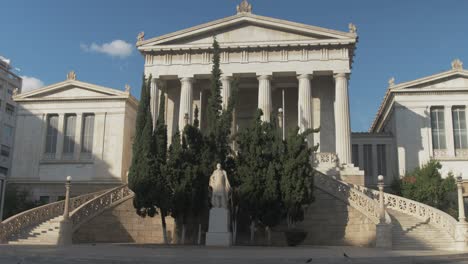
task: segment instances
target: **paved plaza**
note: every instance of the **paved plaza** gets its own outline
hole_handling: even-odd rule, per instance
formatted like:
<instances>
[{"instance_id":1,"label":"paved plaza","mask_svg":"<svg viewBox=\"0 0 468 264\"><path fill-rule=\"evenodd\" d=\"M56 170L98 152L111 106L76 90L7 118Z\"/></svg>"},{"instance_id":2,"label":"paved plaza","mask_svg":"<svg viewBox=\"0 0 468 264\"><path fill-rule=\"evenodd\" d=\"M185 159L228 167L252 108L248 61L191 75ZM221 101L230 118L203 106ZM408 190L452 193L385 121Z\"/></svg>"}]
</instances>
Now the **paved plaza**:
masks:
<instances>
[{"instance_id":1,"label":"paved plaza","mask_svg":"<svg viewBox=\"0 0 468 264\"><path fill-rule=\"evenodd\" d=\"M393 251L367 248L347 247L298 247L294 248L260 247L242 247L218 248L187 246L166 246L122 244L100 244L96 245L75 245L70 247L60 248L48 246L11 246L4 245L0 246L0 264L22 264L39 263L44 264L67 263L155 263L227 263L239 264L250 263L361 263L464 263L468 263L468 253L435 251Z\"/></svg>"}]
</instances>

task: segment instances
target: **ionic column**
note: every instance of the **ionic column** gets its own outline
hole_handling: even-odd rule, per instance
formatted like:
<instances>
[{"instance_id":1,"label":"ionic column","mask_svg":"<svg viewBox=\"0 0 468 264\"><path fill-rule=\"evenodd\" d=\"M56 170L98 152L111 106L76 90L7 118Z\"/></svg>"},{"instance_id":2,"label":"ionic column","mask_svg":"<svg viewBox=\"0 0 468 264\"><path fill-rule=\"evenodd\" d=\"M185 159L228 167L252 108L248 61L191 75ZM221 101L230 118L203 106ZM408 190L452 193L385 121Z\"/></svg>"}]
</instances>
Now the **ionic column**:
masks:
<instances>
[{"instance_id":1,"label":"ionic column","mask_svg":"<svg viewBox=\"0 0 468 264\"><path fill-rule=\"evenodd\" d=\"M259 83L258 104L258 108L262 110L263 112L262 121L266 122L270 122L271 118L270 118L272 110L272 104L271 79L271 75L262 75L258 77Z\"/></svg>"},{"instance_id":2,"label":"ionic column","mask_svg":"<svg viewBox=\"0 0 468 264\"><path fill-rule=\"evenodd\" d=\"M153 126L153 130L154 130L156 126L156 122L158 118L159 99L159 95L158 91L159 91L158 83L158 79L154 78L153 78L151 83L150 98L150 109L152 118Z\"/></svg>"},{"instance_id":3,"label":"ionic column","mask_svg":"<svg viewBox=\"0 0 468 264\"><path fill-rule=\"evenodd\" d=\"M225 110L227 109L229 101L231 94L231 87L232 77L230 76L222 76L220 79L222 85L221 89L222 105L222 109Z\"/></svg>"},{"instance_id":4,"label":"ionic column","mask_svg":"<svg viewBox=\"0 0 468 264\"><path fill-rule=\"evenodd\" d=\"M186 121L185 120L185 116L187 113L188 117L188 123L191 124L192 122L193 110L192 112L193 98L193 78L191 77L185 77L180 79L181 83L181 93L180 97L179 116L178 129L182 132L185 126Z\"/></svg>"},{"instance_id":5,"label":"ionic column","mask_svg":"<svg viewBox=\"0 0 468 264\"><path fill-rule=\"evenodd\" d=\"M312 96L311 85L310 81L313 75L307 74L303 74L298 76L299 83L298 92L298 126L301 133L308 129L313 127L312 104ZM313 139L313 137L309 137L309 139Z\"/></svg>"},{"instance_id":6,"label":"ionic column","mask_svg":"<svg viewBox=\"0 0 468 264\"><path fill-rule=\"evenodd\" d=\"M340 164L351 164L351 136L350 121L349 108L348 85L348 81L347 74L343 73L339 73L334 75L335 81L335 124L336 152L338 156Z\"/></svg>"}]
</instances>

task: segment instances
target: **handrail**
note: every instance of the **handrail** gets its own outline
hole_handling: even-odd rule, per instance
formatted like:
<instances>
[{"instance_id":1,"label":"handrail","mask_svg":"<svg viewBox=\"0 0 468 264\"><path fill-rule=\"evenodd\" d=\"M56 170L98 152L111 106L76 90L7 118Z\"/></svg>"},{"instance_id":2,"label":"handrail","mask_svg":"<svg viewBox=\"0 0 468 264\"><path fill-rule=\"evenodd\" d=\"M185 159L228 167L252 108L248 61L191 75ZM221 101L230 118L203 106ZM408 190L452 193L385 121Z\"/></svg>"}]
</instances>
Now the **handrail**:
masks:
<instances>
[{"instance_id":1,"label":"handrail","mask_svg":"<svg viewBox=\"0 0 468 264\"><path fill-rule=\"evenodd\" d=\"M11 217L7 219L0 223L0 243L4 243L13 235L18 234L22 230L29 227L39 224L51 219L59 216L63 214L65 201L64 200L52 203L41 206L22 212ZM81 195L70 199L70 209L72 210L78 207L87 201L91 200L99 195L105 191L99 191L93 193Z\"/></svg>"},{"instance_id":2,"label":"handrail","mask_svg":"<svg viewBox=\"0 0 468 264\"><path fill-rule=\"evenodd\" d=\"M101 213L105 210L123 202L129 199L135 195L128 187L128 185L123 185L107 191L98 196L93 199L86 202L82 204L70 213L70 217L74 232L82 225Z\"/></svg>"},{"instance_id":3,"label":"handrail","mask_svg":"<svg viewBox=\"0 0 468 264\"><path fill-rule=\"evenodd\" d=\"M458 222L455 218L448 214L438 209L422 203L409 199L388 193L384 193L384 202L386 207L415 217L423 221L428 221L428 223L435 227L439 229L447 232L452 238L456 239L456 226ZM377 201L379 196L379 191L370 189L362 186L355 186L354 188L358 189L369 197Z\"/></svg>"},{"instance_id":4,"label":"handrail","mask_svg":"<svg viewBox=\"0 0 468 264\"><path fill-rule=\"evenodd\" d=\"M359 211L366 216L372 221L376 224L380 224L380 210L379 203L374 200L355 188L350 184L336 179L326 175L318 171L316 171L314 179L315 187L339 199L348 204ZM385 224L391 224L391 219L389 214L385 212Z\"/></svg>"}]
</instances>

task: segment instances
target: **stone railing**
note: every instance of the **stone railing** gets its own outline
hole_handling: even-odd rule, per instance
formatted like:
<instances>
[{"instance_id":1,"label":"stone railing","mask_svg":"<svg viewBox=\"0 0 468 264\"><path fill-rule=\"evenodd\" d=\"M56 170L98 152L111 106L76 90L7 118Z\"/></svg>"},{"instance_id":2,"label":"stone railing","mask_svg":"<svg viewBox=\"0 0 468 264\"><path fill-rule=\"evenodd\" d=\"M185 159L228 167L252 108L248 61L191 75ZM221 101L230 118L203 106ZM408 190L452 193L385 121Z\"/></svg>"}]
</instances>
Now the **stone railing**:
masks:
<instances>
[{"instance_id":1,"label":"stone railing","mask_svg":"<svg viewBox=\"0 0 468 264\"><path fill-rule=\"evenodd\" d=\"M10 237L19 233L26 228L31 227L37 225L54 218L62 215L64 211L64 201L59 201L34 208L23 212L13 216L0 223L0 243L6 243ZM87 194L76 197L70 199L70 211L89 201L103 193L105 191L94 192L96 193Z\"/></svg>"},{"instance_id":2,"label":"stone railing","mask_svg":"<svg viewBox=\"0 0 468 264\"><path fill-rule=\"evenodd\" d=\"M128 185L122 185L106 192L83 204L74 210L70 213L70 217L73 227L73 231L75 231L82 225L101 213L105 210L114 206L134 196L134 194L128 187Z\"/></svg>"},{"instance_id":3,"label":"stone railing","mask_svg":"<svg viewBox=\"0 0 468 264\"><path fill-rule=\"evenodd\" d=\"M353 185L340 181L329 176L328 176L316 171L314 179L315 187L339 199L348 204L359 211L367 217L376 224L380 224L380 212L379 203L373 199L368 196L358 189L354 188ZM391 224L391 219L387 212L385 214L385 221L387 224Z\"/></svg>"},{"instance_id":4,"label":"stone railing","mask_svg":"<svg viewBox=\"0 0 468 264\"><path fill-rule=\"evenodd\" d=\"M456 235L456 230L457 220L448 214L440 210L425 204L421 203L392 194L384 193L384 202L386 207L415 217L425 222L426 221L433 226L439 229L447 232L454 239ZM360 186L355 186L355 189L360 190L360 191L376 201L378 201L379 197L379 191L370 189Z\"/></svg>"},{"instance_id":5,"label":"stone railing","mask_svg":"<svg viewBox=\"0 0 468 264\"><path fill-rule=\"evenodd\" d=\"M338 165L338 158L336 153L320 152L316 153L315 152L314 160L314 164L315 166L330 167L337 167Z\"/></svg>"}]
</instances>

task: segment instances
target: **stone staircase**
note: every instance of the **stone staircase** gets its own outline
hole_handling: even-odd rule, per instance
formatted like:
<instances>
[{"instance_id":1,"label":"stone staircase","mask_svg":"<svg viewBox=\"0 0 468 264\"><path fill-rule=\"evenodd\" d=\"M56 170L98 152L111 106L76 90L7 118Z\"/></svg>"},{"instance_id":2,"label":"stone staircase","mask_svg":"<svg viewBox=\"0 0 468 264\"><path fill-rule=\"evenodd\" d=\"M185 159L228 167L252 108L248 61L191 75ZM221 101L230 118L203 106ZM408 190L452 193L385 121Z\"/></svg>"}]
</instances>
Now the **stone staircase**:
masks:
<instances>
[{"instance_id":1,"label":"stone staircase","mask_svg":"<svg viewBox=\"0 0 468 264\"><path fill-rule=\"evenodd\" d=\"M453 250L454 244L454 240L448 233L433 226L427 221L423 221L414 217L392 209L386 209L392 219L393 228L392 229L392 248L395 250Z\"/></svg>"},{"instance_id":2,"label":"stone staircase","mask_svg":"<svg viewBox=\"0 0 468 264\"><path fill-rule=\"evenodd\" d=\"M58 241L59 235L60 220L62 219L62 216L59 216L35 226L22 230L19 234L12 236L8 242L8 244L19 245L56 245Z\"/></svg>"}]
</instances>

